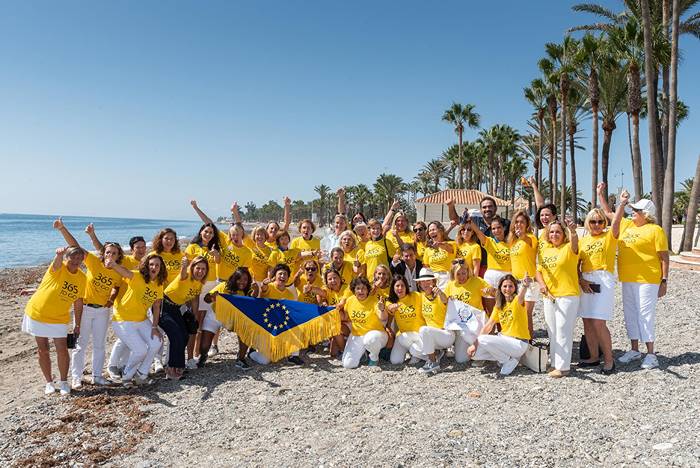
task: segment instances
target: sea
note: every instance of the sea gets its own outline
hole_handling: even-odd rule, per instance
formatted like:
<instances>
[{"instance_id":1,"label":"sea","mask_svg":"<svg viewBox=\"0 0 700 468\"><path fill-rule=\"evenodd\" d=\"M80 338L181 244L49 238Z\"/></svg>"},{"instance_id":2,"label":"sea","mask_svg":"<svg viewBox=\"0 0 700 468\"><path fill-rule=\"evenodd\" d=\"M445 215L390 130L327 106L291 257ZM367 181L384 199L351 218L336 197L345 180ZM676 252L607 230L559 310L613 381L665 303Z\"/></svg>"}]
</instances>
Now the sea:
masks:
<instances>
[{"instance_id":1,"label":"sea","mask_svg":"<svg viewBox=\"0 0 700 468\"><path fill-rule=\"evenodd\" d=\"M51 226L57 216L49 215L0 214L0 268L30 266L45 264L52 261L56 248L67 245L60 233ZM162 228L169 227L175 230L180 239L191 239L202 224L198 221L139 219L69 216L62 216L63 222L84 249L94 250L91 242L84 230L89 223L93 223L97 237L101 242L110 241L119 243L128 250L128 240L134 236L143 236L149 245L154 235Z\"/></svg>"}]
</instances>

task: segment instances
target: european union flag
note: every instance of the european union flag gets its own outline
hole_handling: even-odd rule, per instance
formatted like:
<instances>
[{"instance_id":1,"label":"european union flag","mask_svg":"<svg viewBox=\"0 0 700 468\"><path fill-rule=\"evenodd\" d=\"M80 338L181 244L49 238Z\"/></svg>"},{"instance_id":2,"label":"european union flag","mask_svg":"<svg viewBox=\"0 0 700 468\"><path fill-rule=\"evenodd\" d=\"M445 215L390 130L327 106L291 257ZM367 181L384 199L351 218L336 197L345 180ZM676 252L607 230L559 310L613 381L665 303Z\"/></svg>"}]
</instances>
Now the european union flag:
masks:
<instances>
[{"instance_id":1,"label":"european union flag","mask_svg":"<svg viewBox=\"0 0 700 468\"><path fill-rule=\"evenodd\" d=\"M340 314L334 307L324 307L295 301L264 299L225 294L221 294L216 297L215 309L217 318L226 328L235 332L243 342L254 348L273 362L288 356L292 353L327 339L340 333Z\"/></svg>"}]
</instances>

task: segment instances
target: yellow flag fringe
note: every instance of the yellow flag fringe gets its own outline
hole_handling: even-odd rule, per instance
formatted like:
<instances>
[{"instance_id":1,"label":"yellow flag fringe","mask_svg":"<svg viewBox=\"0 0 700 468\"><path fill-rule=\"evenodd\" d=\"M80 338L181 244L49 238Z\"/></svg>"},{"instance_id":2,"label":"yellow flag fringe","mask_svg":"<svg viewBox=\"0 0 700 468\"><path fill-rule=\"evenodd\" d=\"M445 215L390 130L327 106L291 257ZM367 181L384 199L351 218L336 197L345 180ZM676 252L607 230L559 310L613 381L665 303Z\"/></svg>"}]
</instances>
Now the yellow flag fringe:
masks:
<instances>
[{"instance_id":1,"label":"yellow flag fringe","mask_svg":"<svg viewBox=\"0 0 700 468\"><path fill-rule=\"evenodd\" d=\"M227 330L235 332L241 341L255 349L273 362L281 360L295 352L339 334L341 330L340 313L335 309L303 324L299 325L276 336L270 334L229 302L221 298L217 298L215 305L216 317Z\"/></svg>"}]
</instances>

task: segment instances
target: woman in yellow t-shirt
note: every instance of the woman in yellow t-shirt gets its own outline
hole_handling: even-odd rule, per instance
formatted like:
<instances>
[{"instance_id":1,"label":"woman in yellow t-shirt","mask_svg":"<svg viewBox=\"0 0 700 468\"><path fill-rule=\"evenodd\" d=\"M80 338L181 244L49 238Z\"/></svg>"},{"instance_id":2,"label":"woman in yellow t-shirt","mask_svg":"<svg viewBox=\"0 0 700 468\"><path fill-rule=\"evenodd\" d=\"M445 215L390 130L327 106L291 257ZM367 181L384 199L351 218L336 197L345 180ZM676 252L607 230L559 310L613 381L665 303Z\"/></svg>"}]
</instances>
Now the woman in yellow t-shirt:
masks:
<instances>
[{"instance_id":1,"label":"woman in yellow t-shirt","mask_svg":"<svg viewBox=\"0 0 700 468\"><path fill-rule=\"evenodd\" d=\"M345 302L342 307L338 307L342 312L342 320L351 322L351 333L347 340L342 357L342 364L344 368L357 368L364 353L369 351L369 361L368 366L372 367L377 366L381 349L387 344L388 337L384 324L388 317L383 305L383 299L380 303L376 297L370 295L370 283L365 277L358 277L353 280L350 286L352 294Z\"/></svg>"},{"instance_id":2,"label":"woman in yellow t-shirt","mask_svg":"<svg viewBox=\"0 0 700 468\"><path fill-rule=\"evenodd\" d=\"M415 244L416 248L416 254L418 258L422 259L423 257L425 248L427 244L427 234L428 228L425 222L421 221L417 221L413 226L413 231L415 235L413 243Z\"/></svg>"},{"instance_id":3,"label":"woman in yellow t-shirt","mask_svg":"<svg viewBox=\"0 0 700 468\"><path fill-rule=\"evenodd\" d=\"M532 187L536 206L535 223L538 230L538 248L543 248L548 242L545 235L544 230L551 222L558 219L556 206L552 203L545 203L545 199L537 185L534 177L530 177L527 181L526 185L530 185Z\"/></svg>"},{"instance_id":4,"label":"woman in yellow t-shirt","mask_svg":"<svg viewBox=\"0 0 700 468\"><path fill-rule=\"evenodd\" d=\"M479 228L477 224L474 220L470 220L470 227L487 253L487 269L484 274L484 278L492 287L496 288L499 282L501 277L511 273L512 268L510 258L510 248L507 239L507 233L505 230L505 222L499 216L495 216L491 222L490 226L493 237L487 237Z\"/></svg>"},{"instance_id":5,"label":"woman in yellow t-shirt","mask_svg":"<svg viewBox=\"0 0 700 468\"><path fill-rule=\"evenodd\" d=\"M258 285L254 282L250 273L247 267L241 266L224 282L220 283L205 296L204 300L209 303L216 302L218 294L226 294L255 297L259 295L260 290ZM218 330L223 327L230 331L234 331L232 318L220 309L216 309L215 316L210 319L202 325L202 337L200 341L200 359L198 364L200 367L204 365L209 354L209 347L212 343L214 337L216 336L212 330ZM246 359L249 346L241 340L239 335L238 340L238 355L236 363L233 365L242 370L249 370L250 366Z\"/></svg>"},{"instance_id":6,"label":"woman in yellow t-shirt","mask_svg":"<svg viewBox=\"0 0 700 468\"><path fill-rule=\"evenodd\" d=\"M628 205L632 210L632 217L621 221L620 233L618 241L618 274L622 287L623 310L627 335L631 342L631 349L618 359L620 363L628 363L641 359L642 355L639 350L639 342L643 341L646 346L647 354L642 361L641 368L650 369L658 367L658 360L654 351L656 312L656 306L658 299L666 295L669 269L669 255L668 240L662 228L655 221L656 212L654 203L650 200L643 199ZM611 218L611 211L603 197L601 188L599 199L607 217Z\"/></svg>"},{"instance_id":7,"label":"woman in yellow t-shirt","mask_svg":"<svg viewBox=\"0 0 700 468\"><path fill-rule=\"evenodd\" d=\"M69 369L69 355L67 345L67 337L70 318L70 308L73 307L75 315L74 333L79 333L87 280L85 274L79 269L86 253L79 247L64 247L56 250L54 259L44 275L39 286L26 305L21 327L22 331L35 337L38 349L38 362L45 380L45 394L50 395L56 391L53 381L49 342L52 338L56 349L57 359L60 376L59 388L62 395L70 394L71 388L67 380Z\"/></svg>"},{"instance_id":8,"label":"woman in yellow t-shirt","mask_svg":"<svg viewBox=\"0 0 700 468\"><path fill-rule=\"evenodd\" d=\"M298 301L311 304L318 304L317 296L323 293L322 286L323 286L318 264L315 260L305 260L302 265L297 275L293 278L292 282L296 290Z\"/></svg>"},{"instance_id":9,"label":"woman in yellow t-shirt","mask_svg":"<svg viewBox=\"0 0 700 468\"><path fill-rule=\"evenodd\" d=\"M349 284L344 284L341 275L338 271L331 267L324 270L323 277L324 285L321 292L317 298L319 304L323 306L336 306L341 308L345 301L351 294ZM342 353L345 346L345 342L350 333L350 322L341 322L341 333L331 338L330 343L330 356L342 359Z\"/></svg>"},{"instance_id":10,"label":"woman in yellow t-shirt","mask_svg":"<svg viewBox=\"0 0 700 468\"><path fill-rule=\"evenodd\" d=\"M461 259L456 259L451 271L451 280L448 284L445 290L446 296L451 299L460 301L479 310L485 311L483 304L487 298L492 298L495 294L495 288L493 288L482 278L474 274L473 269L469 266ZM458 333L455 338L455 360L459 363L464 363L468 361L467 350L470 344Z\"/></svg>"},{"instance_id":11,"label":"woman in yellow t-shirt","mask_svg":"<svg viewBox=\"0 0 700 468\"><path fill-rule=\"evenodd\" d=\"M422 345L421 351L426 357L426 362L421 371L425 373L432 373L440 369L439 363L444 351L455 343L455 333L444 329L444 323L447 310L448 297L437 285L436 277L429 269L423 268L416 280L421 296L421 312L426 324L419 329L419 333ZM435 352L441 350L440 355Z\"/></svg>"},{"instance_id":12,"label":"woman in yellow t-shirt","mask_svg":"<svg viewBox=\"0 0 700 468\"><path fill-rule=\"evenodd\" d=\"M300 264L304 258L310 258L318 255L318 251L308 250L303 250L297 247L292 247L291 237L287 231L280 231L277 235L276 244L276 248L271 251L268 261L268 266L271 268L280 263L285 264L289 266L293 276L297 274Z\"/></svg>"},{"instance_id":13,"label":"woman in yellow t-shirt","mask_svg":"<svg viewBox=\"0 0 700 468\"><path fill-rule=\"evenodd\" d=\"M578 264L579 258L578 237L576 231L576 226L571 220L566 227L559 221L553 221L545 229L545 236L548 241L547 246L539 250L538 255L537 280L540 286L540 291L544 298L544 308L545 320L550 343L551 362L554 369L549 373L550 377L560 378L569 374L572 352L573 336L580 299L580 290L578 282Z\"/></svg>"},{"instance_id":14,"label":"woman in yellow t-shirt","mask_svg":"<svg viewBox=\"0 0 700 468\"><path fill-rule=\"evenodd\" d=\"M169 284L180 274L182 255L176 231L170 228L164 228L155 235L152 241L152 251L162 257L165 263L168 275L166 283Z\"/></svg>"},{"instance_id":15,"label":"woman in yellow t-shirt","mask_svg":"<svg viewBox=\"0 0 700 468\"><path fill-rule=\"evenodd\" d=\"M472 268L474 276L479 276L479 273L481 261L481 247L475 238L474 232L471 229L469 224L461 224L456 237L455 244L457 251L456 257L462 258L467 266Z\"/></svg>"},{"instance_id":16,"label":"woman in yellow t-shirt","mask_svg":"<svg viewBox=\"0 0 700 468\"><path fill-rule=\"evenodd\" d=\"M268 278L268 273L270 268L269 263L270 254L272 253L272 249L266 244L267 235L264 228L261 226L256 226L251 233L252 242L249 246L252 253L252 258L250 267L250 271L254 280L259 284Z\"/></svg>"},{"instance_id":17,"label":"woman in yellow t-shirt","mask_svg":"<svg viewBox=\"0 0 700 468\"><path fill-rule=\"evenodd\" d=\"M383 232L387 240L393 244L395 250L399 250L402 244L415 242L415 236L411 229L408 219L404 212L400 210L400 203L396 200L392 205L389 211L385 217L384 222L382 226Z\"/></svg>"},{"instance_id":18,"label":"woman in yellow t-shirt","mask_svg":"<svg viewBox=\"0 0 700 468\"><path fill-rule=\"evenodd\" d=\"M394 245L383 236L382 225L377 219L371 219L368 224L371 238L365 245L365 260L367 268L367 278L374 278L374 272L378 265L384 265L388 268L392 258L396 252Z\"/></svg>"},{"instance_id":19,"label":"woman in yellow t-shirt","mask_svg":"<svg viewBox=\"0 0 700 468\"><path fill-rule=\"evenodd\" d=\"M366 274L365 255L364 250L358 246L356 235L351 232L353 231L346 230L339 236L339 243L344 255L344 259L353 265L353 276L365 276Z\"/></svg>"},{"instance_id":20,"label":"woman in yellow t-shirt","mask_svg":"<svg viewBox=\"0 0 700 468\"><path fill-rule=\"evenodd\" d=\"M122 377L122 384L129 385L134 380L138 383L149 383L148 374L153 360L162 345L162 338L159 328L159 321L163 295L167 272L163 259L158 254L151 254L143 261L140 269L132 271L127 269L110 259L106 261L105 266L114 270L124 278L125 291L117 300L114 305L112 328L116 336L126 345L130 352ZM152 314L152 321L148 319L147 313L150 307Z\"/></svg>"},{"instance_id":21,"label":"woman in yellow t-shirt","mask_svg":"<svg viewBox=\"0 0 700 468\"><path fill-rule=\"evenodd\" d=\"M528 317L525 305L525 298L526 290L533 282L532 278L527 275L521 283L522 287L518 293L518 280L512 275L508 274L500 280L494 310L474 344L468 349L468 355L475 360L497 361L501 366L500 375L509 375L517 367L520 357L528 350L528 342L531 337L528 327ZM501 332L496 335L491 334L496 324L500 324Z\"/></svg>"},{"instance_id":22,"label":"woman in yellow t-shirt","mask_svg":"<svg viewBox=\"0 0 700 468\"><path fill-rule=\"evenodd\" d=\"M396 324L397 333L391 351L390 362L395 365L403 363L408 352L412 357L413 364L420 359L426 359L421 351L422 345L418 331L425 323L421 311L421 294L417 292L410 292L410 287L404 275L396 275L392 278L386 311L389 315L389 320Z\"/></svg>"},{"instance_id":23,"label":"woman in yellow t-shirt","mask_svg":"<svg viewBox=\"0 0 700 468\"><path fill-rule=\"evenodd\" d=\"M361 266L357 260L353 261L346 260L346 257L342 248L340 247L334 247L330 253L330 262L323 266L322 272L330 268L333 268L341 274L344 284L349 285L353 278L360 275L361 270Z\"/></svg>"},{"instance_id":24,"label":"woman in yellow t-shirt","mask_svg":"<svg viewBox=\"0 0 700 468\"><path fill-rule=\"evenodd\" d=\"M194 320L195 312L198 308L200 294L208 273L209 265L206 259L200 256L194 258L190 264L186 256L182 256L179 262L181 271L167 286L164 291L163 306L158 324L168 337L169 345L169 352L168 367L165 374L168 379L178 380L182 377L185 367L185 349L191 341L191 346L188 351L189 359L193 357L194 338L197 332L190 334L184 320L183 315L189 313Z\"/></svg>"},{"instance_id":25,"label":"woman in yellow t-shirt","mask_svg":"<svg viewBox=\"0 0 700 468\"><path fill-rule=\"evenodd\" d=\"M97 385L106 385L110 383L102 376L105 357L106 339L111 313L111 308L122 280L119 274L105 267L105 260L110 258L120 264L124 256L121 246L111 241L103 244L99 243L99 256L87 251L83 261L86 268L86 287L83 299L83 311L75 331L78 335L74 349L72 353L70 371L72 378L72 389L82 388L82 380L85 367L85 353L92 337L92 367L93 383ZM81 247L59 217L53 224L71 247ZM94 226L90 224L85 229L86 233L94 235Z\"/></svg>"},{"instance_id":26,"label":"woman in yellow t-shirt","mask_svg":"<svg viewBox=\"0 0 700 468\"><path fill-rule=\"evenodd\" d=\"M389 294L391 278L392 276L389 267L383 265L379 265L374 272L373 281L371 284L372 287L369 295L376 297L379 301L387 299Z\"/></svg>"},{"instance_id":27,"label":"woman in yellow t-shirt","mask_svg":"<svg viewBox=\"0 0 700 468\"><path fill-rule=\"evenodd\" d=\"M320 250L320 239L314 237L313 235L316 229L315 224L309 219L302 219L298 225L298 229L301 236L294 238L291 242L291 248L300 250L301 251L311 251L316 252Z\"/></svg>"},{"instance_id":28,"label":"woman in yellow t-shirt","mask_svg":"<svg viewBox=\"0 0 700 468\"><path fill-rule=\"evenodd\" d=\"M527 277L534 279L536 274L536 259L537 255L538 241L532 232L532 228L530 218L526 212L522 210L517 210L511 219L510 227L507 239L509 245L512 274L518 281L522 281ZM540 298L539 291L539 287L536 281L530 281L528 287L523 287L520 289L525 289L525 303L528 315L528 324L530 335L534 334L532 315L535 304Z\"/></svg>"},{"instance_id":29,"label":"woman in yellow t-shirt","mask_svg":"<svg viewBox=\"0 0 700 468\"><path fill-rule=\"evenodd\" d=\"M428 235L429 241L424 251L423 260L423 266L430 269L437 278L438 287L445 288L449 280L449 273L452 266L452 262L456 257L456 251L454 243L448 241L444 226L439 221L433 221L428 224Z\"/></svg>"},{"instance_id":30,"label":"woman in yellow t-shirt","mask_svg":"<svg viewBox=\"0 0 700 468\"><path fill-rule=\"evenodd\" d=\"M352 232L357 236L357 244L358 248L364 251L366 244L371 238L368 226L365 222L361 221L354 225Z\"/></svg>"}]
</instances>

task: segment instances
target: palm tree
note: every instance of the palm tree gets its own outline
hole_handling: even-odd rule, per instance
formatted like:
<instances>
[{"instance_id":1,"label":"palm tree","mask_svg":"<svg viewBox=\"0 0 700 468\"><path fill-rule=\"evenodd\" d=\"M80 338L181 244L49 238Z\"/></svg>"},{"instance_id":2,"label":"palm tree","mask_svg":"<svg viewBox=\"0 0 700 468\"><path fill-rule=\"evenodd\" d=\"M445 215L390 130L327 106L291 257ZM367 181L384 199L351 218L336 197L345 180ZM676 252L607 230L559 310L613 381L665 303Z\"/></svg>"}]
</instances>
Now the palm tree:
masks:
<instances>
[{"instance_id":1,"label":"palm tree","mask_svg":"<svg viewBox=\"0 0 700 468\"><path fill-rule=\"evenodd\" d=\"M479 134L480 135L480 139L487 151L487 192L493 196L495 187L495 155L498 148L499 138L497 126L493 126L488 129L482 129Z\"/></svg>"},{"instance_id":2,"label":"palm tree","mask_svg":"<svg viewBox=\"0 0 700 468\"><path fill-rule=\"evenodd\" d=\"M538 62L538 66L544 78L543 81L547 87L548 94L547 97L547 107L550 118L550 127L551 129L549 147L550 156L549 161L549 179L553 188L552 199L552 203L556 198L556 190L557 182L556 177L557 149L557 123L558 107L556 95L556 87L553 83L554 64L550 60L543 58Z\"/></svg>"},{"instance_id":3,"label":"palm tree","mask_svg":"<svg viewBox=\"0 0 700 468\"><path fill-rule=\"evenodd\" d=\"M600 108L602 120L602 126L604 135L603 142L601 163L602 173L602 181L606 184L605 195L607 199L608 173L611 139L616 126L615 122L618 116L624 111L627 92L626 75L624 68L620 64L608 63L600 69L599 79L600 91Z\"/></svg>"},{"instance_id":4,"label":"palm tree","mask_svg":"<svg viewBox=\"0 0 700 468\"><path fill-rule=\"evenodd\" d=\"M524 88L524 94L526 99L534 108L534 115L538 123L539 143L538 145L539 151L535 159L534 166L536 183L540 186L542 182L542 170L544 126L544 119L547 108L547 91L546 86L540 78L532 80L530 87Z\"/></svg>"},{"instance_id":5,"label":"palm tree","mask_svg":"<svg viewBox=\"0 0 700 468\"><path fill-rule=\"evenodd\" d=\"M509 160L505 164L503 168L503 173L505 177L508 193L514 210L515 207L515 199L517 183L527 172L527 166L523 157L517 154L513 154Z\"/></svg>"},{"instance_id":6,"label":"palm tree","mask_svg":"<svg viewBox=\"0 0 700 468\"><path fill-rule=\"evenodd\" d=\"M440 180L446 176L447 170L444 163L438 159L433 159L424 164L422 172L429 176L434 184L434 191L438 192L440 188Z\"/></svg>"},{"instance_id":7,"label":"palm tree","mask_svg":"<svg viewBox=\"0 0 700 468\"><path fill-rule=\"evenodd\" d=\"M324 215L326 212L327 200L330 193L330 187L324 184L314 186L314 190L319 196L319 207L320 215L319 220L322 225L324 224Z\"/></svg>"},{"instance_id":8,"label":"palm tree","mask_svg":"<svg viewBox=\"0 0 700 468\"><path fill-rule=\"evenodd\" d=\"M442 120L455 126L455 131L458 135L459 141L459 188L463 188L464 184L462 161L462 142L465 123L469 128L478 128L480 124L480 115L474 111L475 106L471 104L462 105L458 103L453 102L452 106L443 113ZM471 166L467 169L471 173Z\"/></svg>"},{"instance_id":9,"label":"palm tree","mask_svg":"<svg viewBox=\"0 0 700 468\"><path fill-rule=\"evenodd\" d=\"M686 221L683 236L683 241L681 247L681 251L690 251L693 244L693 235L695 230L698 208L698 203L700 200L700 157L699 155L696 165L696 171L691 188L689 196L689 204L686 216Z\"/></svg>"},{"instance_id":10,"label":"palm tree","mask_svg":"<svg viewBox=\"0 0 700 468\"><path fill-rule=\"evenodd\" d=\"M405 185L402 178L393 174L388 174L382 173L377 178L374 184L374 191L378 201L383 210L388 210L393 201L397 199L398 195L405 192Z\"/></svg>"},{"instance_id":11,"label":"palm tree","mask_svg":"<svg viewBox=\"0 0 700 468\"><path fill-rule=\"evenodd\" d=\"M456 175L459 164L459 145L455 144L441 153L441 161L443 162L446 169L449 173L447 176L448 182L447 181L448 188L457 188L457 179ZM463 142L463 155L465 147L470 142Z\"/></svg>"},{"instance_id":12,"label":"palm tree","mask_svg":"<svg viewBox=\"0 0 700 468\"><path fill-rule=\"evenodd\" d=\"M429 176L422 172L413 178L416 185L416 191L421 193L425 196L432 192L430 186L431 180Z\"/></svg>"},{"instance_id":13,"label":"palm tree","mask_svg":"<svg viewBox=\"0 0 700 468\"><path fill-rule=\"evenodd\" d=\"M573 199L566 199L571 202L571 207L577 206L577 194L578 196L575 151L577 146L575 143L575 136L578 131L578 126L581 121L590 118L591 112L587 105L586 90L582 88L580 84L576 84L569 89L568 105L567 109L569 145L569 151L571 163L571 183ZM578 222L578 212L572 208L574 222Z\"/></svg>"},{"instance_id":14,"label":"palm tree","mask_svg":"<svg viewBox=\"0 0 700 468\"><path fill-rule=\"evenodd\" d=\"M372 193L368 187L363 184L358 184L354 189L353 199L355 204L355 208L360 212L364 212L365 208L370 202L372 198Z\"/></svg>"}]
</instances>

